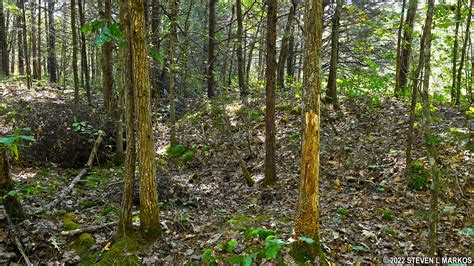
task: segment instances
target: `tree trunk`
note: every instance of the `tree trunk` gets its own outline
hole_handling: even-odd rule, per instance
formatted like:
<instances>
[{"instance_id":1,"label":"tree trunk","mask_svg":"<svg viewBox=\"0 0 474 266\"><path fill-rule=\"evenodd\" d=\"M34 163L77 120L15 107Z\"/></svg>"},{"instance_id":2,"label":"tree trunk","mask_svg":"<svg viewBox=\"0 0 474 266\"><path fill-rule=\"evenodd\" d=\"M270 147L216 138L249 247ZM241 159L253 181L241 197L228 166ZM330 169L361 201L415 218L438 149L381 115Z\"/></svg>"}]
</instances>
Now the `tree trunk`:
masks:
<instances>
[{"instance_id":1,"label":"tree trunk","mask_svg":"<svg viewBox=\"0 0 474 266\"><path fill-rule=\"evenodd\" d=\"M295 220L295 235L298 237L302 236L312 238L315 243L309 244L298 240L292 250L296 258L301 261L312 260L321 256L321 251L319 233L319 151L320 147L319 143L320 113L320 63L322 36L322 0L305 0L304 5L304 12L305 20L304 27L305 41L303 89L304 113L305 118L302 144L300 189Z\"/></svg>"},{"instance_id":2,"label":"tree trunk","mask_svg":"<svg viewBox=\"0 0 474 266\"><path fill-rule=\"evenodd\" d=\"M54 23L54 10L55 0L49 0L48 5L48 19L49 23L48 50L48 70L50 78L50 82L56 83L58 81L57 72L57 62L55 45L56 41L56 33Z\"/></svg>"},{"instance_id":3,"label":"tree trunk","mask_svg":"<svg viewBox=\"0 0 474 266\"><path fill-rule=\"evenodd\" d=\"M23 29L22 24L22 14L20 13L22 9L22 7L24 4L24 0L17 0L17 4L18 10L21 10L16 15L16 23L17 35L18 55L18 72L20 75L24 75L24 59L25 55L24 54L23 41L23 37L22 33Z\"/></svg>"},{"instance_id":4,"label":"tree trunk","mask_svg":"<svg viewBox=\"0 0 474 266\"><path fill-rule=\"evenodd\" d=\"M276 182L275 150L275 137L276 133L275 118L275 88L276 86L275 81L276 59L276 34L277 12L277 0L267 0L267 31L266 40L267 44L266 71L266 108L265 123L266 127L265 150L265 175L263 183L266 187Z\"/></svg>"},{"instance_id":5,"label":"tree trunk","mask_svg":"<svg viewBox=\"0 0 474 266\"><path fill-rule=\"evenodd\" d=\"M152 2L152 17L151 19L153 36L152 39L153 45L153 49L156 53L160 54L161 48L161 41L160 37L162 20L161 16L160 1L156 0ZM159 77L160 63L158 60L154 60L154 66L152 70L152 87L154 102L154 109L158 111L159 105L159 95L160 97L159 89L160 91L159 84Z\"/></svg>"},{"instance_id":6,"label":"tree trunk","mask_svg":"<svg viewBox=\"0 0 474 266\"><path fill-rule=\"evenodd\" d=\"M132 36L129 9L130 11L130 2L127 0L120 0L120 12L119 23L124 36L125 43L125 47L120 47L121 51L123 54L123 61L125 68L125 110L126 132L126 152L124 176L124 188L121 203L121 211L119 221L119 226L118 230L120 234L124 235L130 231L132 227L132 206L133 182L135 177L136 161L135 111L133 77L134 77L132 61Z\"/></svg>"},{"instance_id":7,"label":"tree trunk","mask_svg":"<svg viewBox=\"0 0 474 266\"><path fill-rule=\"evenodd\" d=\"M234 17L235 9L235 5L232 5L232 11L228 27L227 37L227 41L225 46L226 50L226 51L230 51L231 47L230 45L232 36L232 28ZM224 54L223 68L222 66L223 71L222 75L223 79L223 83L222 81L223 86L227 86L226 80L227 78L227 65L229 58L228 53L230 52L228 52ZM232 53L230 54L233 54L233 50Z\"/></svg>"},{"instance_id":8,"label":"tree trunk","mask_svg":"<svg viewBox=\"0 0 474 266\"><path fill-rule=\"evenodd\" d=\"M281 45L279 57L277 68L277 86L280 88L284 88L285 79L284 70L289 48L289 41L290 37L292 34L292 28L295 12L296 6L296 2L292 2L295 4L290 8L290 10L286 24L281 43Z\"/></svg>"},{"instance_id":9,"label":"tree trunk","mask_svg":"<svg viewBox=\"0 0 474 266\"><path fill-rule=\"evenodd\" d=\"M398 79L399 89L400 90L395 93L397 97L398 97L405 92L405 88L407 84L407 77L409 72L409 68L412 46L413 33L416 14L418 4L418 0L410 0L408 4L408 9L404 27L405 28L401 45L401 52L399 80Z\"/></svg>"},{"instance_id":10,"label":"tree trunk","mask_svg":"<svg viewBox=\"0 0 474 266\"><path fill-rule=\"evenodd\" d=\"M132 37L132 61L134 73L135 103L137 126L137 135L138 167L140 178L140 187L139 191L140 197L140 226L149 236L157 236L160 232L158 200L154 156L155 153L154 148L152 127L151 108L150 82L149 78L147 42L145 25L144 0L131 0L131 21L132 25L131 29Z\"/></svg>"},{"instance_id":11,"label":"tree trunk","mask_svg":"<svg viewBox=\"0 0 474 266\"><path fill-rule=\"evenodd\" d=\"M209 98L213 98L215 94L214 74L214 65L215 57L214 53L215 45L215 9L217 0L209 0L209 6L208 37L208 51L207 74L207 93Z\"/></svg>"},{"instance_id":12,"label":"tree trunk","mask_svg":"<svg viewBox=\"0 0 474 266\"><path fill-rule=\"evenodd\" d=\"M25 6L23 0L21 1L22 21L22 40L23 44L24 54L26 65L26 70L27 88L30 90L32 86L31 73L30 59L28 51L27 33L26 20L26 13Z\"/></svg>"},{"instance_id":13,"label":"tree trunk","mask_svg":"<svg viewBox=\"0 0 474 266\"><path fill-rule=\"evenodd\" d=\"M295 44L294 33L292 32L290 37L289 40L289 44L287 62L287 76L291 78L292 80L294 77L294 65L295 55L294 57L295 49Z\"/></svg>"},{"instance_id":14,"label":"tree trunk","mask_svg":"<svg viewBox=\"0 0 474 266\"><path fill-rule=\"evenodd\" d=\"M9 160L7 148L0 144L0 197L2 200L6 211L11 218L15 221L23 220L26 216L26 215L20 202L15 195L9 195L8 192L16 190L11 176Z\"/></svg>"},{"instance_id":15,"label":"tree trunk","mask_svg":"<svg viewBox=\"0 0 474 266\"><path fill-rule=\"evenodd\" d=\"M451 100L454 104L456 97L456 78L457 62L458 42L458 34L461 21L461 0L457 0L456 15L456 23L454 37L453 55L452 70L452 77L451 96Z\"/></svg>"},{"instance_id":16,"label":"tree trunk","mask_svg":"<svg viewBox=\"0 0 474 266\"><path fill-rule=\"evenodd\" d=\"M101 59L102 67L102 81L103 93L104 105L108 113L111 115L113 111L113 73L112 66L113 68L112 55L112 42L110 41L101 46L102 56L102 61ZM112 22L112 18L111 13L112 5L111 0L104 0L104 8L100 11L104 11L102 16L105 22L105 26L110 27Z\"/></svg>"},{"instance_id":17,"label":"tree trunk","mask_svg":"<svg viewBox=\"0 0 474 266\"><path fill-rule=\"evenodd\" d=\"M0 75L3 75L8 76L9 74L9 62L8 64L9 59L8 56L9 56L8 52L7 39L7 31L5 23L4 5L3 0L1 4L0 2Z\"/></svg>"},{"instance_id":18,"label":"tree trunk","mask_svg":"<svg viewBox=\"0 0 474 266\"><path fill-rule=\"evenodd\" d=\"M37 67L34 71L37 79L41 79L42 77L42 72L41 68L42 66L42 62L41 39L42 41L41 34L42 36L41 27L41 0L38 0L38 8L37 27L37 34L38 32L37 41Z\"/></svg>"},{"instance_id":19,"label":"tree trunk","mask_svg":"<svg viewBox=\"0 0 474 266\"><path fill-rule=\"evenodd\" d=\"M31 40L30 38L31 43L32 63L32 75L33 79L38 79L37 71L36 70L38 66L37 45L36 31L35 18L35 2L31 0L30 4L31 24Z\"/></svg>"},{"instance_id":20,"label":"tree trunk","mask_svg":"<svg viewBox=\"0 0 474 266\"><path fill-rule=\"evenodd\" d=\"M87 58L87 45L85 36L85 32L80 31L81 37L81 67L82 75L84 75L85 79L86 96L89 106L92 102L90 84L90 75ZM85 23L84 11L82 10L84 9L83 0L78 0L78 9L79 13L80 29L81 27L81 30Z\"/></svg>"},{"instance_id":21,"label":"tree trunk","mask_svg":"<svg viewBox=\"0 0 474 266\"><path fill-rule=\"evenodd\" d=\"M238 81L241 100L245 101L245 99L247 95L247 90L244 77L245 76L244 71L244 66L243 51L242 47L243 43L243 36L242 5L241 0L236 0L237 26L237 47Z\"/></svg>"},{"instance_id":22,"label":"tree trunk","mask_svg":"<svg viewBox=\"0 0 474 266\"><path fill-rule=\"evenodd\" d=\"M469 37L471 18L472 14L472 10L473 0L470 0L470 4L469 4L467 20L466 29L464 40L461 52L460 64L459 66L457 75L455 104L458 105L460 104L461 88L461 76L467 49L467 45Z\"/></svg>"},{"instance_id":23,"label":"tree trunk","mask_svg":"<svg viewBox=\"0 0 474 266\"><path fill-rule=\"evenodd\" d=\"M402 34L404 23L404 17L406 2L406 0L403 0L402 7L402 9L400 19L400 23L398 29L397 40L397 44L396 65L396 75L395 80L396 84L395 86L394 95L398 97L398 96L400 92L401 91L399 82L400 78L401 66L401 59L402 39Z\"/></svg>"},{"instance_id":24,"label":"tree trunk","mask_svg":"<svg viewBox=\"0 0 474 266\"><path fill-rule=\"evenodd\" d=\"M169 0L170 20L169 45L168 49L169 55L169 79L170 101L170 145L173 146L177 145L176 132L175 103L175 74L174 66L175 68L174 51L175 47L176 30L177 4L177 0ZM212 97L214 91L213 86L214 86L212 65L214 64L210 62L209 66L210 72L208 72L208 91L208 97ZM214 37L209 37L209 47L213 46ZM211 21L214 20L210 18L209 27L209 34L211 34L211 28L214 32L214 26L211 27ZM209 60L214 60L213 55L210 51L209 56ZM210 10L213 10L213 9L210 5ZM212 92L210 96L209 92ZM215 11L215 9L210 14Z\"/></svg>"},{"instance_id":25,"label":"tree trunk","mask_svg":"<svg viewBox=\"0 0 474 266\"><path fill-rule=\"evenodd\" d=\"M331 44L331 53L329 74L327 88L326 97L326 101L333 104L334 109L338 109L337 90L337 75L338 59L339 39L340 15L342 7L342 0L337 0L336 5L335 12L332 23Z\"/></svg>"},{"instance_id":26,"label":"tree trunk","mask_svg":"<svg viewBox=\"0 0 474 266\"><path fill-rule=\"evenodd\" d=\"M76 20L75 15L76 11L75 7L76 5L75 0L71 0L71 19L72 41L72 67L73 71L74 89L74 99L76 104L79 104L80 100L79 91L79 80L78 76L77 59L77 39L76 24Z\"/></svg>"},{"instance_id":27,"label":"tree trunk","mask_svg":"<svg viewBox=\"0 0 474 266\"><path fill-rule=\"evenodd\" d=\"M261 26L261 22L259 22L263 19L259 19L261 20L258 22L257 28L255 34L255 36L252 41L250 45L248 58L247 61L247 65L245 73L245 83L243 84L248 84L249 82L251 69L253 54L253 52L255 48L255 46L258 41L258 36Z\"/></svg>"}]
</instances>

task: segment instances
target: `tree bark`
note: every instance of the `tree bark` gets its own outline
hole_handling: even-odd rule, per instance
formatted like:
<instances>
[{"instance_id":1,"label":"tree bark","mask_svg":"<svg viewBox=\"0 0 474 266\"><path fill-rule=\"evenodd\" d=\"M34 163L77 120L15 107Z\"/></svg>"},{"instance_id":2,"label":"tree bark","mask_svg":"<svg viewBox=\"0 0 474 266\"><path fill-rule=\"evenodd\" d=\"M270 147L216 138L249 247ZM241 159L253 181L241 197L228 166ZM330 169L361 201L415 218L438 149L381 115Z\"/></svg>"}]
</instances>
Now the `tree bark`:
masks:
<instances>
[{"instance_id":1,"label":"tree bark","mask_svg":"<svg viewBox=\"0 0 474 266\"><path fill-rule=\"evenodd\" d=\"M169 55L169 79L170 101L170 145L173 146L177 145L176 132L175 102L175 72L174 68L175 66L174 53L175 47L176 29L177 5L177 0L169 0L170 20L169 45L168 49ZM212 97L214 89L213 72L212 68L213 63L210 63L209 66L210 72L208 72L208 97ZM210 36L209 39L209 44L210 48L214 40L212 35L212 41ZM209 27L209 35L211 32L211 21L214 20L210 18ZM209 60L214 60L213 55L210 51L209 56ZM213 92L211 96L209 96L209 92ZM214 26L212 26L212 31L214 31ZM213 9L210 5L210 10L213 10ZM216 12L214 7L214 11L209 12Z\"/></svg>"},{"instance_id":2,"label":"tree bark","mask_svg":"<svg viewBox=\"0 0 474 266\"><path fill-rule=\"evenodd\" d=\"M267 49L266 66L266 108L265 123L266 127L265 150L265 175L263 183L266 187L276 182L275 150L275 137L276 133L275 118L275 92L276 86L275 81L276 59L276 33L277 11L277 0L267 0L267 26L266 45Z\"/></svg>"},{"instance_id":3,"label":"tree bark","mask_svg":"<svg viewBox=\"0 0 474 266\"><path fill-rule=\"evenodd\" d=\"M120 0L120 12L119 23L124 36L125 46L120 48L124 56L125 76L125 110L126 132L126 152L124 178L124 188L122 196L118 231L120 235L125 235L132 229L132 207L133 181L135 177L136 161L135 109L133 76L134 78L132 59L132 36L129 9L130 11L130 2L127 0Z\"/></svg>"},{"instance_id":4,"label":"tree bark","mask_svg":"<svg viewBox=\"0 0 474 266\"><path fill-rule=\"evenodd\" d=\"M74 91L74 99L76 104L79 104L80 100L79 91L79 80L78 76L77 59L77 34L75 12L76 14L76 8L75 10L76 5L75 0L71 0L70 5L71 3L71 19L72 41L72 67L73 71Z\"/></svg>"},{"instance_id":5,"label":"tree bark","mask_svg":"<svg viewBox=\"0 0 474 266\"><path fill-rule=\"evenodd\" d=\"M50 81L50 82L55 83L58 81L57 70L57 62L55 45L56 41L56 33L54 23L54 10L55 0L49 0L48 3L48 20L49 24L48 45L48 70Z\"/></svg>"},{"instance_id":6,"label":"tree bark","mask_svg":"<svg viewBox=\"0 0 474 266\"><path fill-rule=\"evenodd\" d=\"M9 74L9 64L7 40L7 31L5 23L4 5L3 0L1 4L0 2L0 61L0 75L3 75L8 76Z\"/></svg>"},{"instance_id":7,"label":"tree bark","mask_svg":"<svg viewBox=\"0 0 474 266\"><path fill-rule=\"evenodd\" d=\"M338 109L337 90L337 74L339 46L339 35L340 19L340 15L342 7L342 0L336 0L336 5L335 12L332 23L331 44L331 53L329 74L326 95L326 101L333 104L334 109Z\"/></svg>"},{"instance_id":8,"label":"tree bark","mask_svg":"<svg viewBox=\"0 0 474 266\"><path fill-rule=\"evenodd\" d=\"M25 6L23 0L19 2L21 2L22 20L22 40L23 44L24 54L26 65L26 70L27 88L30 90L32 86L31 74L30 57L28 51L27 33L26 18L26 13Z\"/></svg>"},{"instance_id":9,"label":"tree bark","mask_svg":"<svg viewBox=\"0 0 474 266\"><path fill-rule=\"evenodd\" d=\"M151 19L153 36L152 39L153 45L153 49L156 53L161 54L161 41L160 37L161 31L161 26L162 20L161 16L160 1L156 0L152 2L152 17ZM160 82L159 81L160 63L158 60L154 60L154 66L152 70L152 79L151 77L152 82L153 94L155 110L158 110L159 106L160 89L159 86Z\"/></svg>"},{"instance_id":10,"label":"tree bark","mask_svg":"<svg viewBox=\"0 0 474 266\"><path fill-rule=\"evenodd\" d=\"M466 29L464 40L461 52L460 64L458 69L456 87L456 95L455 104L458 105L460 104L461 88L461 77L462 71L464 64L464 60L466 56L467 46L468 41L469 37L470 27L471 21L473 0L470 0L470 4L469 4L467 20Z\"/></svg>"},{"instance_id":11,"label":"tree bark","mask_svg":"<svg viewBox=\"0 0 474 266\"><path fill-rule=\"evenodd\" d=\"M277 86L280 88L284 88L285 84L285 65L288 53L289 47L289 41L290 37L292 34L292 28L295 12L297 5L294 1L292 6L291 6L282 39L278 63L277 68Z\"/></svg>"},{"instance_id":12,"label":"tree bark","mask_svg":"<svg viewBox=\"0 0 474 266\"><path fill-rule=\"evenodd\" d=\"M85 36L85 32L80 31L81 39L81 67L82 75L84 75L87 101L89 105L92 103L90 84L90 74L88 65L87 52L87 45ZM84 25L85 23L84 10L83 12L84 7L84 3L83 0L78 0L79 19L81 30Z\"/></svg>"},{"instance_id":13,"label":"tree bark","mask_svg":"<svg viewBox=\"0 0 474 266\"><path fill-rule=\"evenodd\" d=\"M317 257L321 257L321 252L319 232L319 153L320 146L319 144L320 114L320 64L322 37L323 26L322 25L322 0L305 0L304 5L304 11L305 21L304 26L305 42L303 87L304 115L304 127L302 144L300 189L295 220L295 233L297 237L303 236L308 237L314 240L314 244L308 244L302 241L297 241L293 247L292 251L299 260L312 260Z\"/></svg>"},{"instance_id":14,"label":"tree bark","mask_svg":"<svg viewBox=\"0 0 474 266\"><path fill-rule=\"evenodd\" d=\"M399 90L394 93L398 97L404 93L407 82L407 77L409 72L409 68L412 46L413 33L416 16L416 13L418 4L418 0L409 0L408 7L407 16L405 21L403 39L401 45L400 73L399 75L398 86Z\"/></svg>"},{"instance_id":15,"label":"tree bark","mask_svg":"<svg viewBox=\"0 0 474 266\"><path fill-rule=\"evenodd\" d=\"M20 75L24 75L24 56L25 58L24 52L23 43L24 45L22 31L23 33L22 20L22 14L20 13L22 9L22 7L24 4L24 0L17 0L17 6L18 10L21 10L16 15L16 23L17 35L18 55L18 72Z\"/></svg>"},{"instance_id":16,"label":"tree bark","mask_svg":"<svg viewBox=\"0 0 474 266\"><path fill-rule=\"evenodd\" d=\"M396 75L395 80L396 84L395 86L394 95L398 97L398 95L400 92L400 84L399 84L401 68L401 59L402 39L402 35L404 23L404 16L406 4L406 0L403 0L402 7L401 15L400 18L400 22L398 30L397 39L397 44L396 65Z\"/></svg>"},{"instance_id":17,"label":"tree bark","mask_svg":"<svg viewBox=\"0 0 474 266\"><path fill-rule=\"evenodd\" d=\"M294 77L294 67L295 55L294 57L295 49L295 41L294 34L293 31L289 39L288 57L287 60L287 76L291 78L292 80Z\"/></svg>"},{"instance_id":18,"label":"tree bark","mask_svg":"<svg viewBox=\"0 0 474 266\"><path fill-rule=\"evenodd\" d=\"M231 46L230 46L232 34L232 28L234 17L235 9L235 5L232 5L232 9L231 14L230 21L228 25L227 39L226 46L225 44L226 51L228 51L230 52ZM228 52L224 54L223 68L222 66L223 71L222 75L223 79L223 83L222 81L223 86L227 86L226 80L227 78L227 66L229 58L228 53ZM233 54L233 50L231 53L232 54Z\"/></svg>"},{"instance_id":19,"label":"tree bark","mask_svg":"<svg viewBox=\"0 0 474 266\"><path fill-rule=\"evenodd\" d=\"M247 90L245 81L244 76L245 76L244 71L244 62L242 44L243 46L243 36L242 5L241 0L236 0L237 28L237 55L238 77L238 81L241 100L245 101L246 96L247 94Z\"/></svg>"},{"instance_id":20,"label":"tree bark","mask_svg":"<svg viewBox=\"0 0 474 266\"><path fill-rule=\"evenodd\" d=\"M152 126L150 85L148 65L148 57L146 31L145 25L144 0L131 0L131 21L132 25L131 29L132 37L132 64L134 72L135 104L137 127L138 168L140 177L140 187L139 191L140 197L140 226L147 234L154 237L158 236L160 232L158 200L155 165L154 158L155 153L154 148Z\"/></svg>"},{"instance_id":21,"label":"tree bark","mask_svg":"<svg viewBox=\"0 0 474 266\"><path fill-rule=\"evenodd\" d=\"M41 71L42 65L42 50L41 42L42 38L41 37L42 33L41 28L41 0L38 0L38 8L37 27L37 34L38 32L37 41L37 67L34 71L37 79L41 79L42 77L42 69Z\"/></svg>"},{"instance_id":22,"label":"tree bark","mask_svg":"<svg viewBox=\"0 0 474 266\"><path fill-rule=\"evenodd\" d=\"M108 113L111 115L113 111L113 72L112 51L113 47L111 41L110 41L101 46L102 58L101 62L102 64L102 81L103 93L104 105ZM102 14L106 27L110 27L112 22L112 18L111 13L112 5L111 0L104 0L104 7L102 10L103 14Z\"/></svg>"},{"instance_id":23,"label":"tree bark","mask_svg":"<svg viewBox=\"0 0 474 266\"><path fill-rule=\"evenodd\" d=\"M23 220L26 216L23 207L18 199L15 195L7 194L11 191L15 191L15 187L12 179L10 169L9 158L7 148L0 144L0 198L2 198L3 204L8 215L15 221Z\"/></svg>"},{"instance_id":24,"label":"tree bark","mask_svg":"<svg viewBox=\"0 0 474 266\"><path fill-rule=\"evenodd\" d=\"M454 37L453 53L452 70L452 75L451 96L451 102L455 104L456 98L456 77L457 63L458 43L458 34L461 21L461 0L457 0L456 15L456 23Z\"/></svg>"},{"instance_id":25,"label":"tree bark","mask_svg":"<svg viewBox=\"0 0 474 266\"><path fill-rule=\"evenodd\" d=\"M208 33L208 51L207 74L207 94L209 98L213 98L215 94L214 88L215 84L214 77L214 69L215 57L214 53L215 47L215 9L217 0L209 0L209 10Z\"/></svg>"},{"instance_id":26,"label":"tree bark","mask_svg":"<svg viewBox=\"0 0 474 266\"><path fill-rule=\"evenodd\" d=\"M35 1L30 1L30 5L31 23L31 43L32 63L32 78L34 79L38 79L37 70L38 65L37 46L36 30L35 19Z\"/></svg>"}]
</instances>

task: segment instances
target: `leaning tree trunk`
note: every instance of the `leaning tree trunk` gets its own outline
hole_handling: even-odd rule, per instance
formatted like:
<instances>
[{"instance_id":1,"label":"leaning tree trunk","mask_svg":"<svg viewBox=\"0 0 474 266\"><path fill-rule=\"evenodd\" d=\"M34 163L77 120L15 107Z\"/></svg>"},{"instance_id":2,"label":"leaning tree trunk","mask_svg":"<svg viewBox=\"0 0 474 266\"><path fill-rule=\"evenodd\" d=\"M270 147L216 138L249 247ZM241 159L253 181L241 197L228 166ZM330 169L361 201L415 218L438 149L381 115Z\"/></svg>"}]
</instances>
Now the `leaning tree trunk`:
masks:
<instances>
[{"instance_id":1,"label":"leaning tree trunk","mask_svg":"<svg viewBox=\"0 0 474 266\"><path fill-rule=\"evenodd\" d=\"M469 9L467 19L466 30L463 44L461 52L460 64L458 70L457 76L455 104L458 105L460 104L461 88L461 76L464 63L466 55L468 39L469 39L470 27L471 22L472 10L473 0L470 0Z\"/></svg>"},{"instance_id":2,"label":"leaning tree trunk","mask_svg":"<svg viewBox=\"0 0 474 266\"><path fill-rule=\"evenodd\" d=\"M337 92L337 72L339 41L339 27L340 15L342 7L342 0L336 0L336 7L335 12L332 23L331 44L331 53L329 74L326 95L326 101L333 104L334 109L338 109Z\"/></svg>"},{"instance_id":3,"label":"leaning tree trunk","mask_svg":"<svg viewBox=\"0 0 474 266\"><path fill-rule=\"evenodd\" d=\"M275 137L276 133L275 118L275 92L276 86L275 82L276 60L276 34L277 12L277 0L267 0L267 36L266 40L267 44L266 71L266 107L265 124L266 128L265 135L265 161L264 165L265 169L265 174L263 183L266 187L276 182L275 150Z\"/></svg>"},{"instance_id":4,"label":"leaning tree trunk","mask_svg":"<svg viewBox=\"0 0 474 266\"><path fill-rule=\"evenodd\" d=\"M154 237L159 235L160 231L158 200L155 165L154 158L154 148L152 126L150 85L148 61L147 41L145 23L144 0L131 0L131 15L132 51L132 63L134 74L135 102L135 106L137 126L137 133L138 169L140 177L140 187L139 191L140 197L140 223L141 229L149 235Z\"/></svg>"},{"instance_id":5,"label":"leaning tree trunk","mask_svg":"<svg viewBox=\"0 0 474 266\"><path fill-rule=\"evenodd\" d=\"M320 63L323 25L322 24L322 0L305 0L304 5L304 27L305 41L303 89L304 113L304 127L302 144L301 167L301 177L298 201L295 220L295 234L297 238L303 236L313 239L315 242L310 244L302 241L297 241L292 250L296 258L301 261L305 261L309 259L311 261L317 257L321 257L321 252L319 232L319 156L320 145L319 143L320 115Z\"/></svg>"},{"instance_id":6,"label":"leaning tree trunk","mask_svg":"<svg viewBox=\"0 0 474 266\"><path fill-rule=\"evenodd\" d=\"M15 221L25 219L26 215L20 202L16 196L12 193L9 194L10 191L15 191L14 183L11 177L10 167L9 160L8 152L6 147L0 145L0 199L2 199L5 209L9 216Z\"/></svg>"}]
</instances>

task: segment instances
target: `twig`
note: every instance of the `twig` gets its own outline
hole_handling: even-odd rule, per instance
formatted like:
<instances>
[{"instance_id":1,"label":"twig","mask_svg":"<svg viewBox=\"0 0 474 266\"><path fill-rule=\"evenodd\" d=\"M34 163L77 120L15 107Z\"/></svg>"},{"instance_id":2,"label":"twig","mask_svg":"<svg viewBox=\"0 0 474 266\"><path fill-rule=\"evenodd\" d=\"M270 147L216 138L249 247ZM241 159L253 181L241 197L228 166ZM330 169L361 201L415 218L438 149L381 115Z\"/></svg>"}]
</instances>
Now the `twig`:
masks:
<instances>
[{"instance_id":1,"label":"twig","mask_svg":"<svg viewBox=\"0 0 474 266\"><path fill-rule=\"evenodd\" d=\"M87 162L84 167L80 172L72 181L69 186L64 189L53 201L45 206L44 206L43 210L48 209L50 209L55 206L61 201L68 195L70 194L74 187L81 179L83 177L88 173L88 171L92 166L94 159L96 156L99 147L105 134L103 131L99 131L98 137L95 141L93 148L90 154Z\"/></svg>"},{"instance_id":2,"label":"twig","mask_svg":"<svg viewBox=\"0 0 474 266\"><path fill-rule=\"evenodd\" d=\"M17 247L17 248L23 257L25 261L26 265L33 265L29 259L25 252L22 244L19 238L14 225L8 214L9 213L4 212L6 216L7 220L8 223L11 229L11 232L12 234Z\"/></svg>"}]
</instances>

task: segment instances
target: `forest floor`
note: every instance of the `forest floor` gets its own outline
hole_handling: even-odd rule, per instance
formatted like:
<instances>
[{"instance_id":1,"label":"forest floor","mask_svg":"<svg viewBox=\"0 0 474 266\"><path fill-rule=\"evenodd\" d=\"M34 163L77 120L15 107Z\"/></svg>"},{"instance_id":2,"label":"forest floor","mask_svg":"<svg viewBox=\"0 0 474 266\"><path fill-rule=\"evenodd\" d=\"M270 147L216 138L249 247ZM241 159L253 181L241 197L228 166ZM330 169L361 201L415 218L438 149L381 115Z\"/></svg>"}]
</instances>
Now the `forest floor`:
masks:
<instances>
[{"instance_id":1,"label":"forest floor","mask_svg":"<svg viewBox=\"0 0 474 266\"><path fill-rule=\"evenodd\" d=\"M251 254L263 246L263 241L248 233L255 229L265 229L286 241L291 241L294 212L298 196L299 180L301 106L296 95L279 98L277 105L277 164L278 182L271 188L263 188L259 182L263 177L265 127L264 122L264 97L251 97L247 108L236 102L222 100L201 104L185 102L186 111L178 121L179 149L168 149L168 129L165 116L155 127L157 174L161 212L160 222L163 229L163 238L145 247L130 248L130 252L114 258L106 255L113 252L116 225L77 238L64 235L61 231L117 221L124 168L105 161L94 168L54 210L38 213L42 206L52 201L60 190L68 185L80 169L80 165L70 169L56 162L43 163L15 162L12 169L18 192L30 217L17 226L18 233L28 255L33 262L59 262L88 265L93 262L128 259L133 262L179 265L187 263L204 263L203 258L220 262L236 254ZM338 263L380 263L385 256L426 256L429 212L429 190L413 190L404 176L405 162L406 127L408 119L408 103L387 96L366 95L341 99L341 109L338 114L325 108L321 128L320 222L322 247L331 261ZM463 110L446 105L435 105L432 128L443 139L439 146L439 158L442 169L438 246L438 256L453 257L473 256L473 209L474 184L472 178L474 158L469 146L469 118ZM29 92L20 82L14 82L0 89L0 118L11 122L11 118L34 117L20 124L36 129L39 118L33 114L52 111L40 109L54 102L73 113L71 91L45 87ZM12 239L2 209L0 215L0 264L23 262ZM414 158L426 164L427 160L421 135L418 131L414 147ZM242 157L256 182L251 188L247 186L240 169L238 156ZM281 260L292 265L288 246L284 246ZM87 122L82 129L95 130L94 122ZM45 141L47 132L39 134L37 142ZM62 124L63 130L71 130L72 124ZM78 144L62 142L61 147ZM139 223L138 216L134 216L134 224ZM233 145L239 147L237 155ZM81 135L93 133L80 131Z\"/></svg>"}]
</instances>

